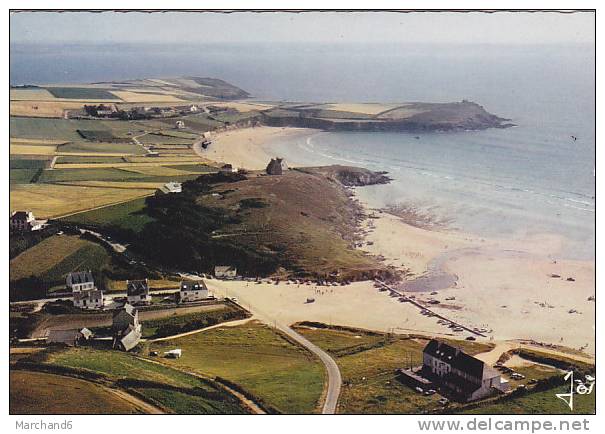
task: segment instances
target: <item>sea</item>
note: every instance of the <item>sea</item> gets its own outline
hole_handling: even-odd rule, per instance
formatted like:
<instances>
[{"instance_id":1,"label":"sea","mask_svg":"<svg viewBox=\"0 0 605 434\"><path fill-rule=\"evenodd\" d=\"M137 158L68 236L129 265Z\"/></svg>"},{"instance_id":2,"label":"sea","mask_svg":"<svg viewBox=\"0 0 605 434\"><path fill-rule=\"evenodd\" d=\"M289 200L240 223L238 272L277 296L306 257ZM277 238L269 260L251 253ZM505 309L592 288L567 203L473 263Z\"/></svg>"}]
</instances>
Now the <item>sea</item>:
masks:
<instances>
[{"instance_id":1,"label":"sea","mask_svg":"<svg viewBox=\"0 0 605 434\"><path fill-rule=\"evenodd\" d=\"M184 42L180 45L116 44L11 45L10 84L81 83L151 77L204 76L221 78L250 92L257 101L347 102L475 101L491 113L511 120L515 128L425 133L361 132L313 132L271 142L273 154L310 165L329 164L355 165L388 172L394 181L387 185L364 187L362 195L373 207L396 206L413 207L446 222L450 228L488 237L530 239L533 235L556 234L564 241L563 257L594 260L595 248L595 45L506 45L328 44L223 44L203 45Z\"/></svg>"}]
</instances>

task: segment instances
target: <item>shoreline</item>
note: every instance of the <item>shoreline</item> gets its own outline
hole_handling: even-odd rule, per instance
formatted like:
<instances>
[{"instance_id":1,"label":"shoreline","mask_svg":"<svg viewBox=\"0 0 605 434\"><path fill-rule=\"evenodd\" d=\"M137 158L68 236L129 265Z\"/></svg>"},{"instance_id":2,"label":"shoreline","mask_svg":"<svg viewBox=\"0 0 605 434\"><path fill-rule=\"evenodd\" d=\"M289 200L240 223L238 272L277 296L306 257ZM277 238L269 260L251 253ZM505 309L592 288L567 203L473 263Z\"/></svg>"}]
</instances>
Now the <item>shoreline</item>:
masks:
<instances>
[{"instance_id":1,"label":"shoreline","mask_svg":"<svg viewBox=\"0 0 605 434\"><path fill-rule=\"evenodd\" d=\"M267 142L299 136L305 136L313 134L320 130L300 128L259 126L221 131L212 135L212 144L206 149L201 148L201 142L194 143L194 150L197 155L204 159L213 161L220 164L231 164L235 169L242 168L248 170L264 170L271 159L279 156L272 152ZM295 167L303 165L295 160L287 159L288 167Z\"/></svg>"},{"instance_id":2,"label":"shoreline","mask_svg":"<svg viewBox=\"0 0 605 434\"><path fill-rule=\"evenodd\" d=\"M405 277L399 289L427 303L433 299L440 303L429 306L444 316L468 326L490 330L490 340L531 340L580 349L594 355L595 302L587 299L595 295L594 261L558 259L562 252L561 237L553 234L537 234L522 240L488 238L429 224L424 227L416 222L405 222L405 213L399 216L370 207L361 187L354 189L355 197L372 218L367 218L360 229L363 235L361 250L402 271ZM318 309L326 297L319 297L318 303L300 310L291 295L280 285L264 288L266 295L250 289L241 292L255 291L264 311L275 312L277 317L285 321L314 320L380 330L391 328L438 335L451 335L451 330L424 316L406 303L401 303L373 287L373 282L357 282L330 293L330 298L340 300ZM263 170L271 157L270 142L287 137L312 134L317 130L277 127L255 127L218 133L213 139L213 145L199 154L205 158L228 163L251 170ZM419 218L412 208L406 212L411 219ZM288 166L295 167L299 162L288 160ZM366 310L369 305L373 306L373 313Z\"/></svg>"}]
</instances>

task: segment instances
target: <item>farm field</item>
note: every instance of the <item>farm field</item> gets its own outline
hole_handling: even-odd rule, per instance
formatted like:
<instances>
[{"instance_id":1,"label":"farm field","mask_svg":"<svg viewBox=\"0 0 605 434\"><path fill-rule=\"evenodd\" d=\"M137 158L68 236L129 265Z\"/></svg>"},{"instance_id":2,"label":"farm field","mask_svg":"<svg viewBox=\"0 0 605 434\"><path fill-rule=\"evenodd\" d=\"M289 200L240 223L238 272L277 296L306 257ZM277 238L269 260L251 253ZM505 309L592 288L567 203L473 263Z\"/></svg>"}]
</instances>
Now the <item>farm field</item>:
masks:
<instances>
[{"instance_id":1,"label":"farm field","mask_svg":"<svg viewBox=\"0 0 605 434\"><path fill-rule=\"evenodd\" d=\"M158 363L142 360L131 354L115 351L105 351L88 348L72 348L57 353L51 354L47 363L79 369L84 369L100 373L117 382L127 389L133 390L170 412L180 414L244 414L249 412L236 399L219 388L213 382L189 375Z\"/></svg>"},{"instance_id":2,"label":"farm field","mask_svg":"<svg viewBox=\"0 0 605 434\"><path fill-rule=\"evenodd\" d=\"M152 343L149 348L161 351L176 347L183 349L183 355L180 359L166 362L209 375L223 377L240 385L284 413L316 413L324 382L324 369L321 363L305 350L290 342L268 327L256 322L251 322L244 325L233 327L221 327L173 340Z\"/></svg>"},{"instance_id":3,"label":"farm field","mask_svg":"<svg viewBox=\"0 0 605 434\"><path fill-rule=\"evenodd\" d=\"M47 87L46 90L52 94L55 98L70 99L95 100L95 101L104 100L117 100L120 98L105 89L87 87Z\"/></svg>"},{"instance_id":4,"label":"farm field","mask_svg":"<svg viewBox=\"0 0 605 434\"><path fill-rule=\"evenodd\" d=\"M130 414L143 413L135 405L118 396L106 388L84 380L46 373L17 370L10 370L10 414Z\"/></svg>"},{"instance_id":5,"label":"farm field","mask_svg":"<svg viewBox=\"0 0 605 434\"><path fill-rule=\"evenodd\" d=\"M153 189L135 189L91 187L70 186L54 184L20 184L12 186L10 197L10 209L24 209L31 210L38 218L54 218L111 204L127 201L155 193Z\"/></svg>"},{"instance_id":6,"label":"farm field","mask_svg":"<svg viewBox=\"0 0 605 434\"><path fill-rule=\"evenodd\" d=\"M124 90L125 91L112 90L111 93L123 101L129 103L142 103L159 102L182 103L188 102L173 95L165 94L161 93L141 92L136 92Z\"/></svg>"},{"instance_id":7,"label":"farm field","mask_svg":"<svg viewBox=\"0 0 605 434\"><path fill-rule=\"evenodd\" d=\"M9 176L10 184L26 184L31 182L33 178L39 174L43 168L47 166L49 161L46 159L35 159L11 158L9 161Z\"/></svg>"},{"instance_id":8,"label":"farm field","mask_svg":"<svg viewBox=\"0 0 605 434\"><path fill-rule=\"evenodd\" d=\"M422 351L427 341L403 337L392 336L359 330L312 329L297 327L298 332L333 355L341 371L343 382L337 412L347 414L416 414L420 412L441 409L438 403L439 395L425 396L398 381L395 374L396 369L407 366L411 361L414 366L422 363ZM466 342L459 342L469 354L489 349L485 344Z\"/></svg>"},{"instance_id":9,"label":"farm field","mask_svg":"<svg viewBox=\"0 0 605 434\"><path fill-rule=\"evenodd\" d=\"M53 100L56 98L49 91L43 88L10 88L10 101L44 101Z\"/></svg>"},{"instance_id":10,"label":"farm field","mask_svg":"<svg viewBox=\"0 0 605 434\"><path fill-rule=\"evenodd\" d=\"M9 149L10 155L54 155L56 151L56 146L52 145L31 145L15 144L11 144Z\"/></svg>"},{"instance_id":11,"label":"farm field","mask_svg":"<svg viewBox=\"0 0 605 434\"><path fill-rule=\"evenodd\" d=\"M37 117L59 118L64 116L64 110L75 110L82 109L84 102L48 101L10 101L10 116Z\"/></svg>"},{"instance_id":12,"label":"farm field","mask_svg":"<svg viewBox=\"0 0 605 434\"><path fill-rule=\"evenodd\" d=\"M67 154L77 154L83 156L94 154L106 154L109 156L124 156L140 154L144 154L146 152L140 146L130 143L113 143L74 141L76 142L67 143L58 147L57 149L58 155ZM82 140L80 137L78 140Z\"/></svg>"},{"instance_id":13,"label":"farm field","mask_svg":"<svg viewBox=\"0 0 605 434\"><path fill-rule=\"evenodd\" d=\"M72 223L99 226L116 226L125 229L130 229L136 231L140 231L146 223L153 221L153 219L142 212L145 205L145 198L138 198L138 199L120 204L106 207L73 215L64 219L64 220Z\"/></svg>"}]
</instances>

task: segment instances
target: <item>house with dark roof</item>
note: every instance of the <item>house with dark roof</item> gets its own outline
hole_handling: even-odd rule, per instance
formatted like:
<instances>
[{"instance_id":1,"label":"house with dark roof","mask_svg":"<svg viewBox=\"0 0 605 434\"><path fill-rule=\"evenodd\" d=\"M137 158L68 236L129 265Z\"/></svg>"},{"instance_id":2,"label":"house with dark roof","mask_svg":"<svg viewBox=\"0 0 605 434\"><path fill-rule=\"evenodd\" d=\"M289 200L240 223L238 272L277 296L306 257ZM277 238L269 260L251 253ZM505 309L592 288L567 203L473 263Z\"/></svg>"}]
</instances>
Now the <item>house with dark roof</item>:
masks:
<instances>
[{"instance_id":1,"label":"house with dark roof","mask_svg":"<svg viewBox=\"0 0 605 434\"><path fill-rule=\"evenodd\" d=\"M49 330L46 340L48 344L54 343L58 343L63 344L69 346L78 346L84 342L90 339L93 335L91 331L86 328L80 330L76 329L58 330Z\"/></svg>"},{"instance_id":2,"label":"house with dark roof","mask_svg":"<svg viewBox=\"0 0 605 434\"><path fill-rule=\"evenodd\" d=\"M67 290L74 293L79 292L86 290L91 290L95 288L94 279L91 271L89 270L87 271L75 272L69 273L66 277L66 286Z\"/></svg>"},{"instance_id":3,"label":"house with dark roof","mask_svg":"<svg viewBox=\"0 0 605 434\"><path fill-rule=\"evenodd\" d=\"M132 305L143 304L147 304L151 303L151 296L149 290L148 279L142 280L127 280L127 302Z\"/></svg>"},{"instance_id":4,"label":"house with dark roof","mask_svg":"<svg viewBox=\"0 0 605 434\"><path fill-rule=\"evenodd\" d=\"M189 302L202 300L208 298L208 288L203 280L185 280L181 282L179 297L180 295L180 302Z\"/></svg>"},{"instance_id":5,"label":"house with dark roof","mask_svg":"<svg viewBox=\"0 0 605 434\"><path fill-rule=\"evenodd\" d=\"M269 163L266 168L266 173L270 175L281 175L288 170L288 167L284 159L280 158L274 158L276 159L271 159Z\"/></svg>"},{"instance_id":6,"label":"house with dark roof","mask_svg":"<svg viewBox=\"0 0 605 434\"><path fill-rule=\"evenodd\" d=\"M115 311L112 318L112 330L116 332L124 330L130 325L135 325L139 324L138 310L130 304L126 303L123 307Z\"/></svg>"},{"instance_id":7,"label":"house with dark roof","mask_svg":"<svg viewBox=\"0 0 605 434\"><path fill-rule=\"evenodd\" d=\"M20 232L30 232L40 230L43 228L47 221L45 220L37 220L31 211L16 211L11 213L9 221L10 230Z\"/></svg>"},{"instance_id":8,"label":"house with dark roof","mask_svg":"<svg viewBox=\"0 0 605 434\"><path fill-rule=\"evenodd\" d=\"M103 291L96 288L91 270L87 271L75 272L69 273L66 277L66 290L72 292L73 296L73 303L75 307L86 309L99 309L104 307L104 298Z\"/></svg>"},{"instance_id":9,"label":"house with dark roof","mask_svg":"<svg viewBox=\"0 0 605 434\"><path fill-rule=\"evenodd\" d=\"M423 375L430 379L441 388L446 390L455 398L461 401L466 402L477 400L508 390L508 382L502 379L499 373L479 359L465 353L458 348L434 339L425 346L423 353L423 366L422 371Z\"/></svg>"},{"instance_id":10,"label":"house with dark roof","mask_svg":"<svg viewBox=\"0 0 605 434\"><path fill-rule=\"evenodd\" d=\"M139 321L138 310L131 305L126 303L123 307L114 313L112 320L112 330L114 334L113 347L124 351L128 351L133 348L139 343L142 336L142 327Z\"/></svg>"}]
</instances>

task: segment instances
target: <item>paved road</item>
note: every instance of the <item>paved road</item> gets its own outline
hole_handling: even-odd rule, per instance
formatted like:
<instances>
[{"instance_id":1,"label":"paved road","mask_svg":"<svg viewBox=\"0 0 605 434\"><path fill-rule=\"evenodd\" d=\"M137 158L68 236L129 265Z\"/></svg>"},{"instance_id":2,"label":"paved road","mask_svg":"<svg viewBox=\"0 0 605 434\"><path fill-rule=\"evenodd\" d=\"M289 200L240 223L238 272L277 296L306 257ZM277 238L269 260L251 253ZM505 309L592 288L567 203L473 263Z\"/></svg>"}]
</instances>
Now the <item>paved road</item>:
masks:
<instances>
[{"instance_id":1,"label":"paved road","mask_svg":"<svg viewBox=\"0 0 605 434\"><path fill-rule=\"evenodd\" d=\"M333 358L327 353L288 326L277 321L269 315L259 310L249 300L239 296L239 302L242 306L246 306L255 318L268 325L273 326L310 351L318 357L325 366L328 378L327 390L324 403L322 410L322 414L335 414L342 382L341 374L337 365ZM217 294L225 291L222 287L214 286L212 280L206 282L214 291ZM221 294L222 297L227 294Z\"/></svg>"}]
</instances>

